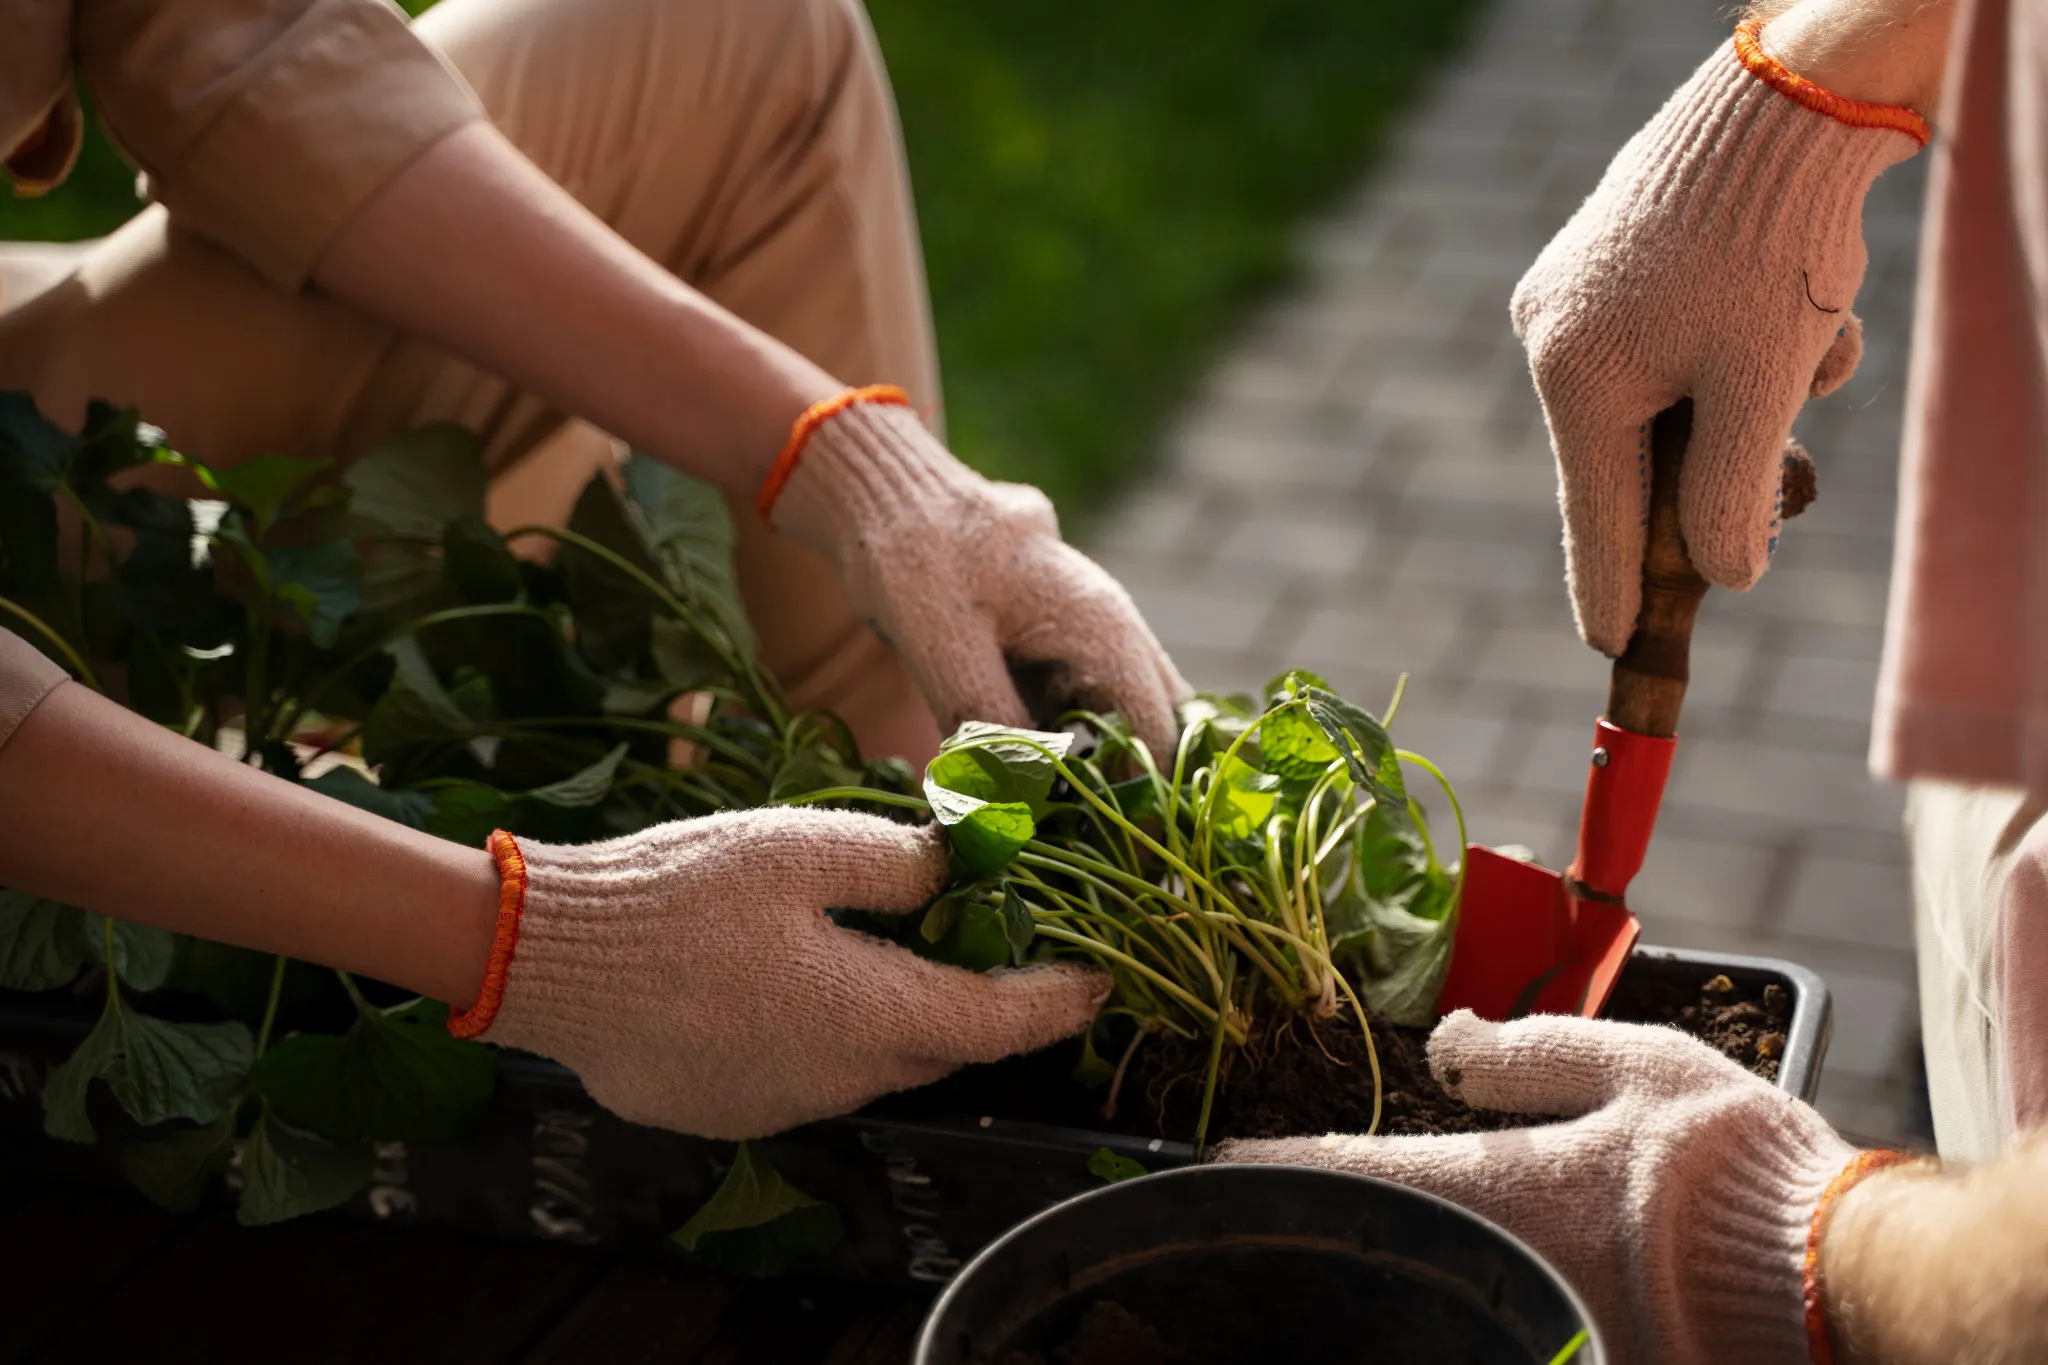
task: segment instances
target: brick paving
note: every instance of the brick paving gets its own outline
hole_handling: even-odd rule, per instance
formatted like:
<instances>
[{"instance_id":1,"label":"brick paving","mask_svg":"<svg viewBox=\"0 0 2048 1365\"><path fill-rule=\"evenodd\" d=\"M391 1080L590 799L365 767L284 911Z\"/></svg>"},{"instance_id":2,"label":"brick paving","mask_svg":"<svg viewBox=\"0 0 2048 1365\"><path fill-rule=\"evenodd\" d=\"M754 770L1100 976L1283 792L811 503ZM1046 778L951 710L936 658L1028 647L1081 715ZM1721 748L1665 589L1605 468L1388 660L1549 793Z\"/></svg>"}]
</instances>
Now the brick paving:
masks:
<instances>
[{"instance_id":1,"label":"brick paving","mask_svg":"<svg viewBox=\"0 0 2048 1365\"><path fill-rule=\"evenodd\" d=\"M1306 234L1304 274L1219 363L1167 440L1162 470L1099 524L1094 540L1197 686L1254 689L1281 666L1314 667L1349 695L1382 705L1401 671L1412 677L1395 730L1457 781L1479 841L1528 844L1554 867L1570 857L1591 724L1605 698L1607 663L1576 640L1564 590L1552 467L1541 415L1505 311L1515 279L1590 189L1611 154L1728 31L1712 0L1496 0L1468 48L1422 100L1369 181ZM1698 626L1682 747L1657 837L1634 897L1650 942L1790 957L1822 972L1837 1006L1820 1107L1852 1133L1892 1141L1923 1136L1908 889L1899 824L1903 794L1868 777L1864 762L1891 548L1897 444L1923 169L1918 159L1885 175L1867 206L1870 270L1860 300L1869 346L1857 378L1803 417L1798 431L1820 465L1821 499L1785 537L1774 571L1749 595L1713 594Z\"/></svg>"}]
</instances>

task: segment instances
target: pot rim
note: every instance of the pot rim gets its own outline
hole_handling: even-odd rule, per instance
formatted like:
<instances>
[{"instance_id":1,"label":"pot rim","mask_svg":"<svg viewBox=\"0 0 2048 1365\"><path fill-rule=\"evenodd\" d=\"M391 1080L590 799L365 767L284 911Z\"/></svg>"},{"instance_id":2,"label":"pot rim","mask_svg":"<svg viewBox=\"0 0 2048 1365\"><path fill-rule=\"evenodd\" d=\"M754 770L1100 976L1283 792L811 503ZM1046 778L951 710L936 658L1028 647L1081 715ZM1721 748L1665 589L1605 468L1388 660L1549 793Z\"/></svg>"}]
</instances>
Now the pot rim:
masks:
<instances>
[{"instance_id":1,"label":"pot rim","mask_svg":"<svg viewBox=\"0 0 2048 1365\"><path fill-rule=\"evenodd\" d=\"M1212 1173L1259 1171L1305 1173L1317 1178L1377 1186L1429 1204L1435 1204L1499 1237L1540 1271L1570 1306L1586 1329L1587 1341L1572 1365L1603 1365L1608 1359L1598 1322L1576 1290L1554 1266L1517 1235L1467 1208L1428 1191L1362 1173L1291 1163L1208 1162L1119 1181L1070 1197L1018 1223L985 1246L954 1275L933 1303L919 1330L911 1359L912 1365L932 1365L939 1322L972 1275L1034 1229L1078 1205L1119 1196L1127 1188L1155 1182L1212 1178Z\"/></svg>"}]
</instances>

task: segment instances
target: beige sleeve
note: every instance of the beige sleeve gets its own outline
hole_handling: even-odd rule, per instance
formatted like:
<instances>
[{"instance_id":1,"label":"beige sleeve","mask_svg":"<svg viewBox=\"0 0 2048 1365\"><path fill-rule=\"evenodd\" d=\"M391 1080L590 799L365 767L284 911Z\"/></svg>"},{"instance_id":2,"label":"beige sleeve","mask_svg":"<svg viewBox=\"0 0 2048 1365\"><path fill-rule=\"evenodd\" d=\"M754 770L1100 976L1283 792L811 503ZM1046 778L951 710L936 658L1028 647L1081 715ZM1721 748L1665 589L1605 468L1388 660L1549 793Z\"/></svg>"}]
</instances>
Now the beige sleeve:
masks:
<instances>
[{"instance_id":1,"label":"beige sleeve","mask_svg":"<svg viewBox=\"0 0 2048 1365\"><path fill-rule=\"evenodd\" d=\"M480 103L458 73L410 29L401 11L384 0L75 0L74 44L77 62L112 136L149 176L154 196L180 225L229 247L281 288L296 290L350 218L396 174L452 131L484 116Z\"/></svg>"},{"instance_id":2,"label":"beige sleeve","mask_svg":"<svg viewBox=\"0 0 2048 1365\"><path fill-rule=\"evenodd\" d=\"M4 747L20 724L50 692L70 678L66 671L19 636L0 626L0 749Z\"/></svg>"}]
</instances>

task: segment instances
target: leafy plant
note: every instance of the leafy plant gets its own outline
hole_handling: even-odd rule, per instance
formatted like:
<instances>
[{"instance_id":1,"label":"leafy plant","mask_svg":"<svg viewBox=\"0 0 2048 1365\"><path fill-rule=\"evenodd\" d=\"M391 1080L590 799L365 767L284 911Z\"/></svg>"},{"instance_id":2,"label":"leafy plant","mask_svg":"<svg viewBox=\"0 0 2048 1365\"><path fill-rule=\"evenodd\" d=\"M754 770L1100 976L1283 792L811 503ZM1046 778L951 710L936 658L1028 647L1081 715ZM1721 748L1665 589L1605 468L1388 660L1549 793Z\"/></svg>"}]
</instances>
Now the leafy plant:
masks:
<instances>
[{"instance_id":1,"label":"leafy plant","mask_svg":"<svg viewBox=\"0 0 2048 1365\"><path fill-rule=\"evenodd\" d=\"M1273 1047L1295 1020L1330 1020L1347 1010L1368 1039L1377 1126L1381 1082L1367 1016L1417 1024L1431 1022L1454 938L1461 878L1437 856L1421 807L1407 789L1404 766L1420 767L1440 784L1464 836L1463 817L1449 783L1429 759L1396 747L1383 721L1332 693L1320 678L1298 670L1272 680L1263 703L1205 696L1184 707L1178 749L1164 768L1116 717L1076 711L1065 720L1097 738L1091 753L1079 753L1073 732L1049 733L969 723L948 739L926 771L922 799L840 788L816 792L798 801L878 800L928 813L947 829L957 877L904 940L916 951L977 968L1078 953L1107 968L1116 982L1102 1017L1125 1016L1136 1026L1118 1063L1107 1067L1091 1032L1083 1048L1083 1079L1109 1079L1111 1109L1132 1057L1145 1038L1164 1034L1210 1043L1195 1146L1205 1139L1223 1048ZM861 928L890 933L887 920L862 917Z\"/></svg>"},{"instance_id":2,"label":"leafy plant","mask_svg":"<svg viewBox=\"0 0 2048 1365\"><path fill-rule=\"evenodd\" d=\"M81 679L167 725L334 799L472 846L498 827L562 843L598 839L674 818L776 803L831 802L944 825L957 876L921 917L844 917L929 956L981 971L1076 955L1105 966L1116 984L1075 1074L1115 1096L1146 1038L1173 1036L1205 1049L1200 1145L1226 1048L1269 1049L1346 1013L1370 1043L1369 1018L1429 1020L1455 931L1460 876L1440 860L1406 773L1443 774L1392 740L1383 721L1299 671L1276 678L1262 699L1202 697L1185 707L1175 753L1153 756L1115 716L1075 711L1057 733L968 723L946 741L919 783L901 760L867 761L837 716L793 709L758 664L731 568L732 529L717 493L643 458L585 488L567 527L490 528L478 441L450 425L395 436L339 474L324 461L272 455L219 471L179 453L134 413L95 403L77 436L45 422L24 395L0 393L0 610ZM239 1166L241 1218L263 1223L345 1201L369 1179L372 1142L458 1137L488 1105L496 1070L490 1051L446 1034L446 1006L316 968L114 921L0 890L0 988L101 991L100 1021L46 1087L46 1125L56 1137L93 1140L96 1092L109 1092L124 1167L151 1198L188 1208L220 1172ZM679 1244L733 1266L768 1267L825 1244L829 1211L783 1181L759 1150L744 1143L717 1194L676 1236ZM146 467L189 479L186 498L132 483ZM1124 1033L1114 1063L1098 1048Z\"/></svg>"},{"instance_id":3,"label":"leafy plant","mask_svg":"<svg viewBox=\"0 0 2048 1365\"><path fill-rule=\"evenodd\" d=\"M477 439L446 425L390 439L338 476L326 461L271 454L219 471L180 453L134 413L95 402L76 436L44 420L25 394L0 392L0 615L81 679L183 734L333 798L474 847L496 827L562 842L600 838L677 817L755 805L829 782L907 793L913 778L900 762L867 764L837 717L793 710L757 665L731 570L732 529L716 492L643 459L585 490L568 528L526 527L501 536L483 520L485 476ZM373 1141L449 1139L467 1130L488 1104L497 1072L492 1050L448 1035L445 1006L335 973L80 912L27 894L0 889L0 988L37 991L71 986L103 994L98 1024L45 1087L46 1127L56 1137L91 1142L110 1121L130 1178L159 1203L191 1208L209 1181L238 1166L242 1220L269 1222L343 1202L369 1181ZM167 471L188 481L182 498L133 481ZM515 556L512 545L553 541L551 562Z\"/></svg>"}]
</instances>

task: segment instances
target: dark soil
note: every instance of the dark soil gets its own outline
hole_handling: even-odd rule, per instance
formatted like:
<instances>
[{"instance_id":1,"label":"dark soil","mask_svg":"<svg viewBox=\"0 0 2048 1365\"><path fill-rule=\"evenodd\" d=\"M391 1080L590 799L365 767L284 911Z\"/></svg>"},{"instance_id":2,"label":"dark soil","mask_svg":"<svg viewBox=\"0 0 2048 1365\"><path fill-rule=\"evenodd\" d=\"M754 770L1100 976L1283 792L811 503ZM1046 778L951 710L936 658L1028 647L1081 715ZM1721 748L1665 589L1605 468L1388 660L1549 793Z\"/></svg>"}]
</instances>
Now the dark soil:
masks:
<instances>
[{"instance_id":1,"label":"dark soil","mask_svg":"<svg viewBox=\"0 0 2048 1365\"><path fill-rule=\"evenodd\" d=\"M1177 1039L1149 1039L1139 1048L1120 1089L1116 1114L1104 1118L1104 1091L1085 1091L1069 1078L1077 1050L1061 1047L993 1067L976 1067L904 1099L906 1107L1051 1123L1141 1136L1191 1140L1198 1118L1208 1045ZM1310 1027L1298 1020L1279 1037L1248 1050L1228 1049L1209 1127L1209 1139L1367 1131L1372 1121L1373 1090L1365 1036L1347 1016ZM1699 1037L1766 1080L1775 1081L1791 1018L1791 999L1777 984L1747 985L1719 975L1687 988L1672 980L1625 972L1604 1016L1629 1022L1667 1024ZM1429 1073L1425 1053L1428 1030L1376 1021L1372 1029L1384 1085L1379 1133L1399 1136L1492 1131L1530 1123L1532 1116L1476 1111L1445 1092Z\"/></svg>"}]
</instances>

